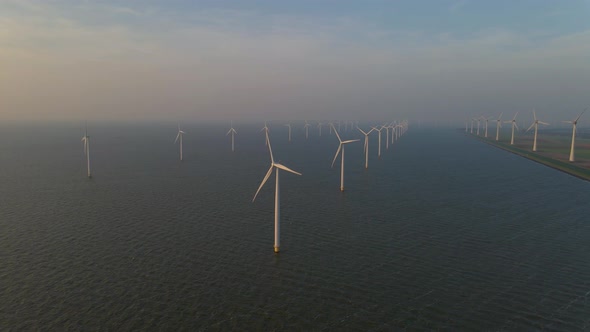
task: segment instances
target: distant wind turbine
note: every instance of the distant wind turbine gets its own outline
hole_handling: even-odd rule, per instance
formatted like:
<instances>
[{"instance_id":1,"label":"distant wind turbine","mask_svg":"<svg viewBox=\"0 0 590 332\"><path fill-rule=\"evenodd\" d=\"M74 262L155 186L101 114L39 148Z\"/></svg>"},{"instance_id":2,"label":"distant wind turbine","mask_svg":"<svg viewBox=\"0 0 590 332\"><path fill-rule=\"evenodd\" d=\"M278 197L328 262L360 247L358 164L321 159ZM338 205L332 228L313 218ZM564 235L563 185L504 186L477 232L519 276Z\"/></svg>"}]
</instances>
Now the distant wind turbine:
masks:
<instances>
[{"instance_id":1,"label":"distant wind turbine","mask_svg":"<svg viewBox=\"0 0 590 332\"><path fill-rule=\"evenodd\" d=\"M477 136L481 135L480 134L480 120L482 119L478 118L474 120L478 121L477 122Z\"/></svg>"},{"instance_id":2,"label":"distant wind turbine","mask_svg":"<svg viewBox=\"0 0 590 332\"><path fill-rule=\"evenodd\" d=\"M265 145L268 145L268 135L269 129L267 125L267 121L264 122L264 127L260 130L261 132L264 131L265 133Z\"/></svg>"},{"instance_id":3,"label":"distant wind turbine","mask_svg":"<svg viewBox=\"0 0 590 332\"><path fill-rule=\"evenodd\" d=\"M514 145L514 140L515 128L518 129L519 129L517 123L516 124L516 119L518 112L519 111L517 111L512 120L506 121L505 122L505 123L509 123L513 124L511 126L512 130L511 143L509 144Z\"/></svg>"},{"instance_id":4,"label":"distant wind turbine","mask_svg":"<svg viewBox=\"0 0 590 332\"><path fill-rule=\"evenodd\" d=\"M89 145L89 138L87 130L87 125L86 127L85 134L82 138L83 145L84 149L84 152L86 156L87 162L87 174L88 178L91 178L90 163L90 159L89 154L90 156Z\"/></svg>"},{"instance_id":5,"label":"distant wind turbine","mask_svg":"<svg viewBox=\"0 0 590 332\"><path fill-rule=\"evenodd\" d=\"M535 110L533 110L534 120L530 127L528 128L526 132L527 132L534 127L534 138L533 147L532 151L535 152L537 151L537 139L538 125L540 124L545 125L549 125L549 123L543 122L537 119Z\"/></svg>"},{"instance_id":6,"label":"distant wind turbine","mask_svg":"<svg viewBox=\"0 0 590 332\"><path fill-rule=\"evenodd\" d=\"M305 126L304 124L306 139L308 139L308 130L310 126L310 125L306 120L305 122Z\"/></svg>"},{"instance_id":7,"label":"distant wind turbine","mask_svg":"<svg viewBox=\"0 0 590 332\"><path fill-rule=\"evenodd\" d=\"M233 122L231 122L231 127L229 131L227 132L226 136L230 134L231 132L232 153L234 150L234 135L237 134L237 133L233 127Z\"/></svg>"},{"instance_id":8,"label":"distant wind turbine","mask_svg":"<svg viewBox=\"0 0 590 332\"><path fill-rule=\"evenodd\" d=\"M371 128L378 132L379 132L378 141L378 156L380 159L381 155L381 130L384 128L382 127L379 129L375 128L377 127L373 127Z\"/></svg>"},{"instance_id":9,"label":"distant wind turbine","mask_svg":"<svg viewBox=\"0 0 590 332\"><path fill-rule=\"evenodd\" d=\"M569 159L570 162L575 162L575 150L574 152L575 144L575 138L577 125L578 121L583 114L585 113L588 108L586 108L575 120L571 121L563 121L561 122L567 123L571 123L573 126L572 138L570 154Z\"/></svg>"},{"instance_id":10,"label":"distant wind turbine","mask_svg":"<svg viewBox=\"0 0 590 332\"><path fill-rule=\"evenodd\" d=\"M270 154L271 160L271 165L268 171L255 194L252 201L254 202L259 192L271 175L276 168L275 187L275 220L274 243L274 252L277 253L279 252L280 244L280 204L279 169L298 175L302 175L301 174L281 164L275 162L273 157L272 150L269 138L267 132L266 136Z\"/></svg>"},{"instance_id":11,"label":"distant wind turbine","mask_svg":"<svg viewBox=\"0 0 590 332\"><path fill-rule=\"evenodd\" d=\"M319 134L320 138L321 137L322 129L322 124L323 126L322 122L318 122Z\"/></svg>"},{"instance_id":12,"label":"distant wind turbine","mask_svg":"<svg viewBox=\"0 0 590 332\"><path fill-rule=\"evenodd\" d=\"M183 143L182 139L185 132L181 130L179 124L178 127L178 131L177 136L174 142L175 144L178 140L179 141L180 151L180 161L183 161Z\"/></svg>"},{"instance_id":13,"label":"distant wind turbine","mask_svg":"<svg viewBox=\"0 0 590 332\"><path fill-rule=\"evenodd\" d=\"M344 148L345 144L348 144L354 142L359 141L358 139L354 140L352 140L342 141L335 127L333 127L334 131L336 134L339 141L339 146L333 161L332 166L332 168L336 159L340 153L340 151L342 151L341 158L341 179L340 190L344 192Z\"/></svg>"},{"instance_id":14,"label":"distant wind turbine","mask_svg":"<svg viewBox=\"0 0 590 332\"><path fill-rule=\"evenodd\" d=\"M487 138L488 136L488 121L491 119L487 117L482 117L483 120L485 120L485 133L484 137Z\"/></svg>"},{"instance_id":15,"label":"distant wind turbine","mask_svg":"<svg viewBox=\"0 0 590 332\"><path fill-rule=\"evenodd\" d=\"M291 125L289 124L285 124L286 127L288 127L288 141L291 142Z\"/></svg>"},{"instance_id":16,"label":"distant wind turbine","mask_svg":"<svg viewBox=\"0 0 590 332\"><path fill-rule=\"evenodd\" d=\"M365 132L361 129L357 127L357 128L365 137L364 144L365 162L365 168L368 169L368 150L369 146L368 144L369 134L374 130L373 128L367 132Z\"/></svg>"},{"instance_id":17,"label":"distant wind turbine","mask_svg":"<svg viewBox=\"0 0 590 332\"><path fill-rule=\"evenodd\" d=\"M501 119L503 112L501 112L497 120L496 119L497 124L496 133L496 141L500 140L499 139L499 135L500 129L502 125L502 121Z\"/></svg>"}]
</instances>

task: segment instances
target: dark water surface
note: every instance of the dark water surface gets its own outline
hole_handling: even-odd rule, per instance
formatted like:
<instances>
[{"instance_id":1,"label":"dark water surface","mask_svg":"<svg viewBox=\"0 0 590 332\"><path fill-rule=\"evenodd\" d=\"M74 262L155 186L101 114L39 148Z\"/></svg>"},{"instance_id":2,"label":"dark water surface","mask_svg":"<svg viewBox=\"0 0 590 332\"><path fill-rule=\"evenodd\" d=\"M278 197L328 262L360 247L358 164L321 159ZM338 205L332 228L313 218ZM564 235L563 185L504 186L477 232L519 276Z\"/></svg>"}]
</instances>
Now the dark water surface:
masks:
<instances>
[{"instance_id":1,"label":"dark water surface","mask_svg":"<svg viewBox=\"0 0 590 332\"><path fill-rule=\"evenodd\" d=\"M377 136L371 136L369 171L363 169L362 141L346 147L345 193L339 192L339 167L330 168L338 141L325 130L320 138L315 128L306 142L302 128L293 129L293 142L287 143L287 128L279 124L270 129L276 159L304 176L281 173L282 252L273 254L274 176L252 204L252 198L270 163L259 127L237 126L236 153L231 153L225 127L185 126L185 162L179 163L175 126L95 126L90 128L93 179L86 179L80 128L66 125L45 127L3 127L0 131L0 325L3 330L76 330L80 329L137 330L384 330L401 329L496 330L590 330L590 184L449 130L412 129L377 160ZM361 138L349 131L345 138Z\"/></svg>"}]
</instances>

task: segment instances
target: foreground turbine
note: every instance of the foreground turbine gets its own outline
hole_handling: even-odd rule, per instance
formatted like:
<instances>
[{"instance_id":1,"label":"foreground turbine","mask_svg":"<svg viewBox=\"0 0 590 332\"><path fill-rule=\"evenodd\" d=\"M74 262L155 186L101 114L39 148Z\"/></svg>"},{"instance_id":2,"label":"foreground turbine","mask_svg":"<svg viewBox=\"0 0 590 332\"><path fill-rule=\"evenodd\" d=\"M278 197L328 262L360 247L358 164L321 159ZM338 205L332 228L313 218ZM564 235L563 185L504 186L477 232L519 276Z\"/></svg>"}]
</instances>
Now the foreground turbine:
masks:
<instances>
[{"instance_id":1,"label":"foreground turbine","mask_svg":"<svg viewBox=\"0 0 590 332\"><path fill-rule=\"evenodd\" d=\"M175 144L178 140L179 141L180 151L180 161L184 160L183 159L183 150L182 137L185 133L185 132L181 130L179 124L178 127L178 131L177 136L174 142Z\"/></svg>"},{"instance_id":2,"label":"foreground turbine","mask_svg":"<svg viewBox=\"0 0 590 332\"><path fill-rule=\"evenodd\" d=\"M339 141L339 146L333 161L332 166L332 168L336 159L340 153L340 151L342 151L341 158L341 179L340 190L344 192L344 145L347 144L354 142L359 141L358 139L354 140L352 140L342 141L335 127L332 125L333 129L336 134Z\"/></svg>"},{"instance_id":3,"label":"foreground turbine","mask_svg":"<svg viewBox=\"0 0 590 332\"><path fill-rule=\"evenodd\" d=\"M279 175L279 169L298 175L302 175L301 174L281 164L274 162L270 141L267 134L266 140L268 144L271 160L271 165L268 171L255 194L252 202L254 202L259 192L271 175L272 171L276 169L275 198L275 220L274 243L274 252L277 253L279 252L280 244L280 204L279 200L280 198Z\"/></svg>"},{"instance_id":4,"label":"foreground turbine","mask_svg":"<svg viewBox=\"0 0 590 332\"><path fill-rule=\"evenodd\" d=\"M90 159L89 154L90 156L89 147L89 137L87 131L87 125L86 127L85 134L82 138L83 145L84 149L84 152L86 156L87 162L87 174L88 178L91 178L90 163Z\"/></svg>"},{"instance_id":5,"label":"foreground turbine","mask_svg":"<svg viewBox=\"0 0 590 332\"><path fill-rule=\"evenodd\" d=\"M577 123L580 117L586 112L587 108L574 120L572 121L563 121L561 122L567 123L571 123L573 126L572 139L570 152L569 161L574 163L575 159L575 153L574 149L575 145L575 137L576 133Z\"/></svg>"},{"instance_id":6,"label":"foreground turbine","mask_svg":"<svg viewBox=\"0 0 590 332\"><path fill-rule=\"evenodd\" d=\"M537 119L535 110L533 110L534 120L534 121L531 125L527 130L526 132L527 132L534 127L534 138L533 147L532 151L535 152L537 151L537 139L538 125L540 124L545 125L549 125L549 123L543 122Z\"/></svg>"}]
</instances>

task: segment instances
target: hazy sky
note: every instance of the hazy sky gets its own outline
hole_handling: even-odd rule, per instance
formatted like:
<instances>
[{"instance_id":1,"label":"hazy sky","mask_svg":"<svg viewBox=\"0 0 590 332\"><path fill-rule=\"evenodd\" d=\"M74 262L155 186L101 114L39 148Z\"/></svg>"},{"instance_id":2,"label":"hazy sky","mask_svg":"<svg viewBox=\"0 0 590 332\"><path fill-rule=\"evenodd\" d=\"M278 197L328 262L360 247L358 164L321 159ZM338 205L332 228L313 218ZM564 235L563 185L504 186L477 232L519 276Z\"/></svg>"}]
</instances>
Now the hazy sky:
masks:
<instances>
[{"instance_id":1,"label":"hazy sky","mask_svg":"<svg viewBox=\"0 0 590 332\"><path fill-rule=\"evenodd\" d=\"M195 121L218 119L309 119L390 120L404 118L415 119L450 119L462 122L468 116L511 114L518 110L528 118L533 107L548 121L569 119L590 103L590 0L424 1L331 0L175 1L58 1L0 0L0 121L19 120L78 120Z\"/></svg>"}]
</instances>

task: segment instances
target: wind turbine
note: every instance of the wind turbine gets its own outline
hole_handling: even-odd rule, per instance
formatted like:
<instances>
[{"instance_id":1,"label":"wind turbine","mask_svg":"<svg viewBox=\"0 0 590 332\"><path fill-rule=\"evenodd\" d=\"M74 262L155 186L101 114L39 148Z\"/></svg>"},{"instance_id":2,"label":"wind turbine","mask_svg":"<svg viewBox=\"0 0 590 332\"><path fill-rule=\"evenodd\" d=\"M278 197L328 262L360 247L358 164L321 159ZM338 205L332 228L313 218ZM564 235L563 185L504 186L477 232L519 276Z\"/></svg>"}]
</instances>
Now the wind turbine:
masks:
<instances>
[{"instance_id":1,"label":"wind turbine","mask_svg":"<svg viewBox=\"0 0 590 332\"><path fill-rule=\"evenodd\" d=\"M471 124L470 133L473 134L473 124L474 120L473 117L471 120Z\"/></svg>"},{"instance_id":2,"label":"wind turbine","mask_svg":"<svg viewBox=\"0 0 590 332\"><path fill-rule=\"evenodd\" d=\"M178 140L179 141L180 151L180 161L183 161L183 150L182 137L185 133L185 132L181 130L179 124L178 126L178 133L176 138L174 142L175 144Z\"/></svg>"},{"instance_id":3,"label":"wind turbine","mask_svg":"<svg viewBox=\"0 0 590 332\"><path fill-rule=\"evenodd\" d=\"M565 123L570 123L573 125L572 140L570 153L569 160L570 162L574 162L575 160L574 145L575 147L575 139L577 123L580 117L585 113L588 108L586 108L575 120L571 121L561 121Z\"/></svg>"},{"instance_id":4,"label":"wind turbine","mask_svg":"<svg viewBox=\"0 0 590 332\"><path fill-rule=\"evenodd\" d=\"M386 150L388 150L389 146L389 132L390 126L387 124L386 124L381 127L386 129Z\"/></svg>"},{"instance_id":5,"label":"wind turbine","mask_svg":"<svg viewBox=\"0 0 590 332\"><path fill-rule=\"evenodd\" d=\"M87 174L88 178L91 178L90 163L90 159L89 154L90 156L89 147L89 138L87 131L87 125L86 127L85 134L81 139L83 143L84 151L87 161Z\"/></svg>"},{"instance_id":6,"label":"wind turbine","mask_svg":"<svg viewBox=\"0 0 590 332\"><path fill-rule=\"evenodd\" d=\"M369 148L368 141L368 135L374 130L373 128L367 132L365 132L361 129L358 126L357 128L361 133L365 135L364 145L365 159L365 168L368 169L368 146Z\"/></svg>"},{"instance_id":7,"label":"wind turbine","mask_svg":"<svg viewBox=\"0 0 590 332\"><path fill-rule=\"evenodd\" d=\"M268 145L268 135L269 129L267 125L267 121L264 122L264 127L260 130L261 132L264 131L265 133L265 145Z\"/></svg>"},{"instance_id":8,"label":"wind turbine","mask_svg":"<svg viewBox=\"0 0 590 332\"><path fill-rule=\"evenodd\" d=\"M285 124L286 127L288 127L288 141L291 142L291 125L289 124Z\"/></svg>"},{"instance_id":9,"label":"wind turbine","mask_svg":"<svg viewBox=\"0 0 590 332\"><path fill-rule=\"evenodd\" d=\"M306 139L308 139L308 130L310 126L310 125L306 120L305 122L305 126L304 124Z\"/></svg>"},{"instance_id":10,"label":"wind turbine","mask_svg":"<svg viewBox=\"0 0 590 332\"><path fill-rule=\"evenodd\" d=\"M266 133L266 136L270 154L271 160L271 165L268 171L255 194L252 202L254 202L259 192L271 175L276 168L275 197L275 219L274 242L274 252L277 253L279 252L280 244L280 204L279 199L280 199L279 176L279 169L298 175L302 175L301 174L281 164L275 162L273 156L270 141L268 137L268 133Z\"/></svg>"},{"instance_id":11,"label":"wind turbine","mask_svg":"<svg viewBox=\"0 0 590 332\"><path fill-rule=\"evenodd\" d=\"M230 134L231 132L232 153L234 150L234 135L237 134L237 133L233 127L233 122L231 122L231 127L229 131L227 132L226 136Z\"/></svg>"},{"instance_id":12,"label":"wind turbine","mask_svg":"<svg viewBox=\"0 0 590 332\"><path fill-rule=\"evenodd\" d=\"M485 133L484 137L487 138L488 136L488 122L490 119L491 118L483 117L482 118L484 121L485 119Z\"/></svg>"},{"instance_id":13,"label":"wind turbine","mask_svg":"<svg viewBox=\"0 0 590 332\"><path fill-rule=\"evenodd\" d=\"M381 130L384 128L382 127L379 129L375 128L377 127L372 127L372 129L379 132L378 141L378 156L380 159L381 153Z\"/></svg>"},{"instance_id":14,"label":"wind turbine","mask_svg":"<svg viewBox=\"0 0 590 332\"><path fill-rule=\"evenodd\" d=\"M527 130L526 132L527 132L534 127L535 128L534 135L533 150L531 151L536 152L537 150L537 139L538 125L541 124L545 125L549 125L549 123L543 122L537 119L535 110L533 110L534 120L534 121L531 125Z\"/></svg>"},{"instance_id":15,"label":"wind turbine","mask_svg":"<svg viewBox=\"0 0 590 332\"><path fill-rule=\"evenodd\" d=\"M507 123L512 123L511 129L512 128L511 145L514 145L514 136L515 128L519 129L515 119L518 113L518 111L517 111L512 120L506 121L504 122Z\"/></svg>"},{"instance_id":16,"label":"wind turbine","mask_svg":"<svg viewBox=\"0 0 590 332\"><path fill-rule=\"evenodd\" d=\"M341 160L341 179L340 190L344 192L344 145L347 144L354 142L359 141L358 139L354 140L352 140L342 141L335 127L333 128L335 132L340 143L333 161L332 166L332 168L336 159L340 153L340 151L342 151Z\"/></svg>"},{"instance_id":17,"label":"wind turbine","mask_svg":"<svg viewBox=\"0 0 590 332\"><path fill-rule=\"evenodd\" d=\"M323 123L322 125L322 122L318 122L319 134L320 137L322 132L323 131L321 131Z\"/></svg>"},{"instance_id":18,"label":"wind turbine","mask_svg":"<svg viewBox=\"0 0 590 332\"><path fill-rule=\"evenodd\" d=\"M480 120L482 119L478 118L474 120L478 121L477 122L477 136L479 136L480 132Z\"/></svg>"},{"instance_id":19,"label":"wind turbine","mask_svg":"<svg viewBox=\"0 0 590 332\"><path fill-rule=\"evenodd\" d=\"M499 139L499 132L502 125L501 117L502 117L503 112L501 112L497 120L496 119L497 124L496 137L496 141L500 140Z\"/></svg>"}]
</instances>

